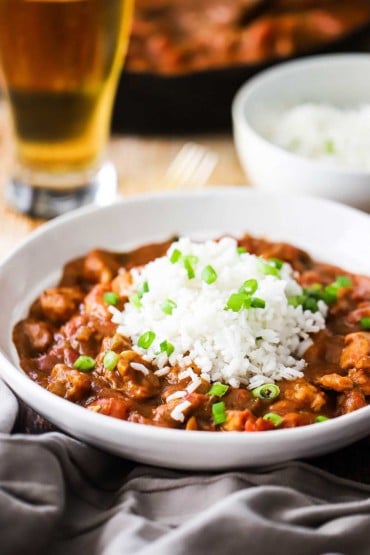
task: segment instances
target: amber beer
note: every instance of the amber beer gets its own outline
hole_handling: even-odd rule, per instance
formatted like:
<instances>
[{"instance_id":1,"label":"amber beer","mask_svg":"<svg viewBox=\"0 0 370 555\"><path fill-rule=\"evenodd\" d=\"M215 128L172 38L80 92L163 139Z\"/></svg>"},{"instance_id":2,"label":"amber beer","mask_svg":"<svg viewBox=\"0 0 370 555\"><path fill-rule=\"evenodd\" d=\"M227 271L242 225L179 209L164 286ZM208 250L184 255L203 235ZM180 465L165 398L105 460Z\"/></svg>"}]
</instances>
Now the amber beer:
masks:
<instances>
[{"instance_id":1,"label":"amber beer","mask_svg":"<svg viewBox=\"0 0 370 555\"><path fill-rule=\"evenodd\" d=\"M53 185L52 176L56 176L55 186L74 186L79 179L83 180L83 172L97 167L100 162L109 130L111 112L117 81L127 46L133 0L0 0L0 60L13 117L18 155L20 166L33 173L33 185ZM60 175L70 175L70 182L61 180Z\"/></svg>"}]
</instances>

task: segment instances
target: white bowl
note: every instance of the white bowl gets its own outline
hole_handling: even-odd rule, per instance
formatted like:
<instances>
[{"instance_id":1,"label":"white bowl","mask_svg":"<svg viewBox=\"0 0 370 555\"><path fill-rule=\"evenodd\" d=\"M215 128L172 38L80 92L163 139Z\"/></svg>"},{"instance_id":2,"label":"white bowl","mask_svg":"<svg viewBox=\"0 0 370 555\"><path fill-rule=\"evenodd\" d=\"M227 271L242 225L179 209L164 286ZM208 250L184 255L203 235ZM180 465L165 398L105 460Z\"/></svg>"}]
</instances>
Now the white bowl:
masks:
<instances>
[{"instance_id":1,"label":"white bowl","mask_svg":"<svg viewBox=\"0 0 370 555\"><path fill-rule=\"evenodd\" d=\"M143 462L176 468L213 469L267 464L304 456L311 456L338 448L368 434L370 422L370 406L320 424L300 428L251 433L236 432L218 433L167 429L126 422L89 411L50 393L29 379L21 369L11 339L12 327L26 312L31 301L47 286L57 281L63 264L95 247L114 249L125 249L152 241L162 240L176 233L198 237L216 237L223 233L241 234L246 232L295 243L320 258L358 272L370 273L370 257L364 254L369 253L370 219L363 214L347 207L318 199L268 194L232 187L195 193L167 194L131 199L107 207L83 209L53 221L38 230L3 262L0 268L1 309L0 314L0 374L13 390L29 405L59 427L74 436L108 451Z\"/></svg>"},{"instance_id":2,"label":"white bowl","mask_svg":"<svg viewBox=\"0 0 370 555\"><path fill-rule=\"evenodd\" d=\"M242 165L251 183L267 191L310 194L336 200L370 212L370 172L329 167L318 161L312 160L287 151L273 144L263 137L264 120L278 110L291 108L297 104L307 102L325 103L340 107L355 106L370 102L370 54L344 54L312 57L297 61L285 63L263 72L243 86L236 95L232 109L235 145Z\"/></svg>"}]
</instances>

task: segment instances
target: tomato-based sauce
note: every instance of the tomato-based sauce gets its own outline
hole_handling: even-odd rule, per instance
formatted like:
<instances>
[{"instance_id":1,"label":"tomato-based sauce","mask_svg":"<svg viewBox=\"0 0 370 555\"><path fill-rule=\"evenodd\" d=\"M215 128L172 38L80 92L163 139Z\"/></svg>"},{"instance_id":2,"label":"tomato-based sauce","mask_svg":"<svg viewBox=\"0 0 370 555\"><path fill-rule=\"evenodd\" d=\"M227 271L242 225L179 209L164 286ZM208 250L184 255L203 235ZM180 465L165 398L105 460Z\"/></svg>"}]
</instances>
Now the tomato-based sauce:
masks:
<instances>
[{"instance_id":1,"label":"tomato-based sauce","mask_svg":"<svg viewBox=\"0 0 370 555\"><path fill-rule=\"evenodd\" d=\"M290 263L296 272L296 280L305 288L330 285L341 276L343 283L337 289L337 296L329 306L325 329L312 336L313 343L303 355L307 363L301 378L276 382L279 392L273 399L259 398L245 386L229 387L222 397L210 394L211 384L203 379L196 390L181 398L172 394L184 390L189 383L189 378L180 377L181 369L173 365L165 376L157 375L158 368L144 360L133 348L130 338L117 334L117 325L112 322L109 299L112 294L117 309L122 311L127 300L127 270L144 264L165 254L172 241L145 246L125 254L96 250L67 264L57 287L48 289L33 303L27 317L15 326L13 336L23 370L36 382L51 392L90 410L132 422L192 430L225 431L255 431L295 427L315 423L351 412L367 405L370 400L370 332L367 325L370 318L370 277L347 273L337 267L314 261L307 253L289 244L272 242L247 235L237 242L249 252L270 259L278 259ZM173 410L187 400L183 421L173 419ZM215 418L214 404L221 401L225 415L220 424ZM93 362L92 367L83 368L75 362L82 357ZM104 357L110 351L111 368ZM195 364L192 370L199 373ZM145 372L139 371L143 364Z\"/></svg>"}]
</instances>

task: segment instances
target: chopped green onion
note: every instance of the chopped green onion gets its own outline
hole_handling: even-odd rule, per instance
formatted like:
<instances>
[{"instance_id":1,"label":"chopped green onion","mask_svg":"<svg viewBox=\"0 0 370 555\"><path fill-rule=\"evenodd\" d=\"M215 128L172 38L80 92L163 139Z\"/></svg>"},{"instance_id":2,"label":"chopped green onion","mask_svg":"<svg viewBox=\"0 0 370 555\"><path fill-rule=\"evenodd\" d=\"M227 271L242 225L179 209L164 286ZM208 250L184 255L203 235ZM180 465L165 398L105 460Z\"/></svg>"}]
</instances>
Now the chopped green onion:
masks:
<instances>
[{"instance_id":1,"label":"chopped green onion","mask_svg":"<svg viewBox=\"0 0 370 555\"><path fill-rule=\"evenodd\" d=\"M278 397L280 393L280 388L275 384L264 384L252 390L252 395L255 397L265 400L270 400L274 399Z\"/></svg>"},{"instance_id":2,"label":"chopped green onion","mask_svg":"<svg viewBox=\"0 0 370 555\"><path fill-rule=\"evenodd\" d=\"M279 270L283 268L284 263L281 259L275 258L271 258L267 261L271 264L277 269Z\"/></svg>"},{"instance_id":3,"label":"chopped green onion","mask_svg":"<svg viewBox=\"0 0 370 555\"><path fill-rule=\"evenodd\" d=\"M170 262L173 263L173 264L178 262L182 257L182 253L178 249L174 249L170 257Z\"/></svg>"},{"instance_id":4,"label":"chopped green onion","mask_svg":"<svg viewBox=\"0 0 370 555\"><path fill-rule=\"evenodd\" d=\"M235 294L231 294L226 304L226 308L235 312L239 312L242 308L246 308L247 301L249 301L249 307L250 305L250 300L246 294L242 293L233 293Z\"/></svg>"},{"instance_id":5,"label":"chopped green onion","mask_svg":"<svg viewBox=\"0 0 370 555\"><path fill-rule=\"evenodd\" d=\"M106 304L113 305L113 306L117 305L119 298L117 294L113 292L108 292L104 293L103 299Z\"/></svg>"},{"instance_id":6,"label":"chopped green onion","mask_svg":"<svg viewBox=\"0 0 370 555\"><path fill-rule=\"evenodd\" d=\"M265 300L262 299L257 297L252 297L251 300L251 307L254 308L265 308L266 304Z\"/></svg>"},{"instance_id":7,"label":"chopped green onion","mask_svg":"<svg viewBox=\"0 0 370 555\"><path fill-rule=\"evenodd\" d=\"M317 300L321 300L323 299L323 295L322 286L319 284L313 284L308 288L304 289L304 291L305 295L309 297Z\"/></svg>"},{"instance_id":8,"label":"chopped green onion","mask_svg":"<svg viewBox=\"0 0 370 555\"><path fill-rule=\"evenodd\" d=\"M298 296L293 296L288 299L288 305L295 307L295 308L303 304L304 298L304 296L302 295L296 295Z\"/></svg>"},{"instance_id":9,"label":"chopped green onion","mask_svg":"<svg viewBox=\"0 0 370 555\"><path fill-rule=\"evenodd\" d=\"M96 361L92 358L88 356L82 355L77 358L73 365L74 367L75 368L83 372L87 372L92 371L96 364Z\"/></svg>"},{"instance_id":10,"label":"chopped green onion","mask_svg":"<svg viewBox=\"0 0 370 555\"><path fill-rule=\"evenodd\" d=\"M246 293L250 295L253 295L256 291L258 287L258 283L257 280L253 279L248 279L250 280L245 281L242 286L239 290L240 293Z\"/></svg>"},{"instance_id":11,"label":"chopped green onion","mask_svg":"<svg viewBox=\"0 0 370 555\"><path fill-rule=\"evenodd\" d=\"M217 280L217 276L218 277L216 272L212 266L208 265L203 270L201 276L203 281L209 285L213 283Z\"/></svg>"},{"instance_id":12,"label":"chopped green onion","mask_svg":"<svg viewBox=\"0 0 370 555\"><path fill-rule=\"evenodd\" d=\"M312 312L317 312L318 310L318 305L317 300L311 297L306 297L303 302L302 305L304 310L308 310Z\"/></svg>"},{"instance_id":13,"label":"chopped green onion","mask_svg":"<svg viewBox=\"0 0 370 555\"><path fill-rule=\"evenodd\" d=\"M323 287L322 284L318 283L312 283L308 289L310 292L321 291Z\"/></svg>"},{"instance_id":14,"label":"chopped green onion","mask_svg":"<svg viewBox=\"0 0 370 555\"><path fill-rule=\"evenodd\" d=\"M318 423L323 422L329 420L329 418L323 415L320 415L315 418L315 422Z\"/></svg>"},{"instance_id":15,"label":"chopped green onion","mask_svg":"<svg viewBox=\"0 0 370 555\"><path fill-rule=\"evenodd\" d=\"M191 255L187 255L183 257L183 263L184 267L187 272L189 281L190 280L195 278L194 264L195 265L198 261L198 257Z\"/></svg>"},{"instance_id":16,"label":"chopped green onion","mask_svg":"<svg viewBox=\"0 0 370 555\"><path fill-rule=\"evenodd\" d=\"M185 257L184 255L184 260L188 260L192 265L196 265L198 263L199 259L197 256L193 255L186 255Z\"/></svg>"},{"instance_id":17,"label":"chopped green onion","mask_svg":"<svg viewBox=\"0 0 370 555\"><path fill-rule=\"evenodd\" d=\"M342 287L350 287L352 286L352 282L351 279L347 276L338 276L336 279L335 283L339 286Z\"/></svg>"},{"instance_id":18,"label":"chopped green onion","mask_svg":"<svg viewBox=\"0 0 370 555\"><path fill-rule=\"evenodd\" d=\"M282 423L283 419L280 415L276 413L271 412L266 414L263 417L264 420L267 420L273 423L275 427L277 427Z\"/></svg>"},{"instance_id":19,"label":"chopped green onion","mask_svg":"<svg viewBox=\"0 0 370 555\"><path fill-rule=\"evenodd\" d=\"M265 275L271 275L279 279L281 278L279 270L272 264L267 261L266 261L261 258L259 258L257 262L259 271Z\"/></svg>"},{"instance_id":20,"label":"chopped green onion","mask_svg":"<svg viewBox=\"0 0 370 555\"><path fill-rule=\"evenodd\" d=\"M140 294L136 293L132 295L131 295L129 299L130 303L137 308L141 308L142 306Z\"/></svg>"},{"instance_id":21,"label":"chopped green onion","mask_svg":"<svg viewBox=\"0 0 370 555\"><path fill-rule=\"evenodd\" d=\"M370 317L363 317L365 318L361 318L360 322L362 329L366 330L370 330Z\"/></svg>"},{"instance_id":22,"label":"chopped green onion","mask_svg":"<svg viewBox=\"0 0 370 555\"><path fill-rule=\"evenodd\" d=\"M162 303L161 307L162 311L166 314L171 315L173 311L173 309L177 307L177 306L176 302L170 299L167 299Z\"/></svg>"},{"instance_id":23,"label":"chopped green onion","mask_svg":"<svg viewBox=\"0 0 370 555\"><path fill-rule=\"evenodd\" d=\"M148 349L152 344L155 338L156 337L154 332L152 331L147 331L139 337L138 342L137 341L138 346L144 349Z\"/></svg>"},{"instance_id":24,"label":"chopped green onion","mask_svg":"<svg viewBox=\"0 0 370 555\"><path fill-rule=\"evenodd\" d=\"M145 281L140 287L138 291L138 294L141 299L144 294L149 292L149 285L147 281Z\"/></svg>"},{"instance_id":25,"label":"chopped green onion","mask_svg":"<svg viewBox=\"0 0 370 555\"><path fill-rule=\"evenodd\" d=\"M214 422L216 425L223 424L226 420L226 413L225 406L224 402L221 401L212 405L212 414Z\"/></svg>"},{"instance_id":26,"label":"chopped green onion","mask_svg":"<svg viewBox=\"0 0 370 555\"><path fill-rule=\"evenodd\" d=\"M330 154L334 154L335 150L335 145L333 140L331 139L329 139L325 141L324 146L326 153Z\"/></svg>"},{"instance_id":27,"label":"chopped green onion","mask_svg":"<svg viewBox=\"0 0 370 555\"><path fill-rule=\"evenodd\" d=\"M339 287L334 284L330 284L324 288L324 291L322 295L322 299L325 303L329 305L334 303L337 299L338 295L338 288Z\"/></svg>"},{"instance_id":28,"label":"chopped green onion","mask_svg":"<svg viewBox=\"0 0 370 555\"><path fill-rule=\"evenodd\" d=\"M160 352L165 352L169 357L174 351L174 347L171 343L166 340L164 340L160 345Z\"/></svg>"},{"instance_id":29,"label":"chopped green onion","mask_svg":"<svg viewBox=\"0 0 370 555\"><path fill-rule=\"evenodd\" d=\"M229 386L221 383L219 382L215 382L211 387L209 391L208 390L208 395L212 395L216 396L221 397L225 395L229 388Z\"/></svg>"},{"instance_id":30,"label":"chopped green onion","mask_svg":"<svg viewBox=\"0 0 370 555\"><path fill-rule=\"evenodd\" d=\"M113 351L107 351L104 357L103 362L104 367L108 370L113 371L116 367L119 359L119 355Z\"/></svg>"},{"instance_id":31,"label":"chopped green onion","mask_svg":"<svg viewBox=\"0 0 370 555\"><path fill-rule=\"evenodd\" d=\"M242 254L247 253L247 251L245 247L241 246L240 246L238 247L237 248L237 252L238 254Z\"/></svg>"},{"instance_id":32,"label":"chopped green onion","mask_svg":"<svg viewBox=\"0 0 370 555\"><path fill-rule=\"evenodd\" d=\"M240 290L239 292L231 295L228 300L225 309L227 310L231 310L235 312L238 312L243 309L256 308L265 308L266 303L264 300L257 297L251 297L246 291Z\"/></svg>"}]
</instances>

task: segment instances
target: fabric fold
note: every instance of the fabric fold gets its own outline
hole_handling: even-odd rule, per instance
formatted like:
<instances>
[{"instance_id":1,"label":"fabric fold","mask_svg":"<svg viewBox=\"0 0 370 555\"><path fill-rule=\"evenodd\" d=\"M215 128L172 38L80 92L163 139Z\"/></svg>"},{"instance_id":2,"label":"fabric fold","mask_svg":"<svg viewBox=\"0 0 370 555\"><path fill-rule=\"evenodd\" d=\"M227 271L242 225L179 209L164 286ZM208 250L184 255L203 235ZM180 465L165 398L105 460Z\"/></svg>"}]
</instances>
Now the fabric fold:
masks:
<instances>
[{"instance_id":1,"label":"fabric fold","mask_svg":"<svg viewBox=\"0 0 370 555\"><path fill-rule=\"evenodd\" d=\"M4 433L11 421L10 414L0 422L6 422L0 437L0 551L2 555L34 554L61 555L79 555L84 552L94 555L204 555L235 555L247 553L251 555L322 555L326 554L365 555L370 554L370 487L336 477L305 463L294 461L262 469L244 470L213 474L180 472L138 465L104 453L61 433L54 432L36 436ZM0 412L13 404L3 403L0 407Z\"/></svg>"}]
</instances>

